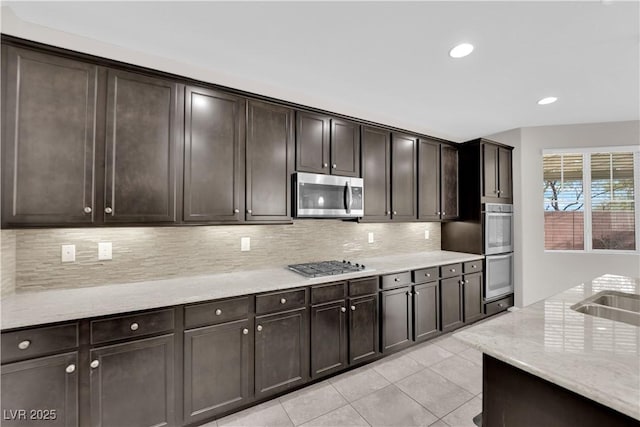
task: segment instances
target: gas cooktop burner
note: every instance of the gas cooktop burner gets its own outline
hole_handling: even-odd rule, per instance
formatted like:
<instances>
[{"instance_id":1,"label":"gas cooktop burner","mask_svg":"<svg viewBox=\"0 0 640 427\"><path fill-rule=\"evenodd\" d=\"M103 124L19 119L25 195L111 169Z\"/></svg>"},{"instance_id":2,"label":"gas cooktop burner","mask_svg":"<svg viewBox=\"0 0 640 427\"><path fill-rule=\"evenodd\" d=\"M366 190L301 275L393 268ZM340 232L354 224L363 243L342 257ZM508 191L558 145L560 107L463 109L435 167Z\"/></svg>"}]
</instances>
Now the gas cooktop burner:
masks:
<instances>
[{"instance_id":1,"label":"gas cooktop burner","mask_svg":"<svg viewBox=\"0 0 640 427\"><path fill-rule=\"evenodd\" d=\"M341 262L337 260L333 260L331 261L326 261L289 265L288 268L293 271L306 277L317 277L322 276L342 274L361 271L365 269L365 266L357 263L355 264L344 260Z\"/></svg>"}]
</instances>

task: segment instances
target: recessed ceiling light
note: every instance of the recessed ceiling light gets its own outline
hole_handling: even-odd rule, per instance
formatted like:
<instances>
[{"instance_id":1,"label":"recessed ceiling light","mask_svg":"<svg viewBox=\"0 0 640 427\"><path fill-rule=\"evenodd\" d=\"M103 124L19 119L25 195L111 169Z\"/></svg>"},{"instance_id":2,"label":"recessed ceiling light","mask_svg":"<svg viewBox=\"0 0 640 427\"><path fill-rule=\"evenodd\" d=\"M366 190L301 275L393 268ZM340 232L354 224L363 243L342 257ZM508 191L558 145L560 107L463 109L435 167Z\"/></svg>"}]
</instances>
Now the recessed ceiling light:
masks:
<instances>
[{"instance_id":1,"label":"recessed ceiling light","mask_svg":"<svg viewBox=\"0 0 640 427\"><path fill-rule=\"evenodd\" d=\"M449 55L453 58L460 58L464 57L468 55L474 50L474 46L468 43L461 43L450 50Z\"/></svg>"},{"instance_id":2,"label":"recessed ceiling light","mask_svg":"<svg viewBox=\"0 0 640 427\"><path fill-rule=\"evenodd\" d=\"M556 97L550 96L552 97L546 97L539 100L538 103L540 105L546 105L551 104L557 101L558 98Z\"/></svg>"}]
</instances>

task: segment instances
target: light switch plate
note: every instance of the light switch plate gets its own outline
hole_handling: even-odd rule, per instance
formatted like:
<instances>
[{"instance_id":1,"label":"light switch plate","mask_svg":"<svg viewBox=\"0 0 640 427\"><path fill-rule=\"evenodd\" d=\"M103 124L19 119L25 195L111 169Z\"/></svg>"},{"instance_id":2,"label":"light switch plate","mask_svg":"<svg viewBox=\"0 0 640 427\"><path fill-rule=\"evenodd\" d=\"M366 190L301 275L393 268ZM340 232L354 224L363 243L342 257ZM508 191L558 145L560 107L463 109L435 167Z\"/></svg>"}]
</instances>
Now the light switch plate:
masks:
<instances>
[{"instance_id":1,"label":"light switch plate","mask_svg":"<svg viewBox=\"0 0 640 427\"><path fill-rule=\"evenodd\" d=\"M71 245L62 245L61 248L61 262L65 263L66 262L75 262L75 245L69 244Z\"/></svg>"},{"instance_id":2,"label":"light switch plate","mask_svg":"<svg viewBox=\"0 0 640 427\"><path fill-rule=\"evenodd\" d=\"M374 233L372 232L368 232L368 243L374 243Z\"/></svg>"},{"instance_id":3,"label":"light switch plate","mask_svg":"<svg viewBox=\"0 0 640 427\"><path fill-rule=\"evenodd\" d=\"M424 237L427 241L430 237L430 235L429 230L425 230L424 233Z\"/></svg>"},{"instance_id":4,"label":"light switch plate","mask_svg":"<svg viewBox=\"0 0 640 427\"><path fill-rule=\"evenodd\" d=\"M242 237L241 240L241 251L250 251L250 237Z\"/></svg>"},{"instance_id":5,"label":"light switch plate","mask_svg":"<svg viewBox=\"0 0 640 427\"><path fill-rule=\"evenodd\" d=\"M112 243L110 242L99 242L98 245L98 260L111 260L112 258Z\"/></svg>"}]
</instances>

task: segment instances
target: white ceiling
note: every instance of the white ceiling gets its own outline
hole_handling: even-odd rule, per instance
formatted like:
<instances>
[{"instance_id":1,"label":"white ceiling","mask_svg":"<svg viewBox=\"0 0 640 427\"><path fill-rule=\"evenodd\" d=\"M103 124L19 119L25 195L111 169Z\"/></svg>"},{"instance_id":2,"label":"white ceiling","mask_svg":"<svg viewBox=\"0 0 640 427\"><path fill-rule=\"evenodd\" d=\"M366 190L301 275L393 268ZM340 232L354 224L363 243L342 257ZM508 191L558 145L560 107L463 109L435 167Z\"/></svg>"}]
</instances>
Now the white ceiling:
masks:
<instances>
[{"instance_id":1,"label":"white ceiling","mask_svg":"<svg viewBox=\"0 0 640 427\"><path fill-rule=\"evenodd\" d=\"M640 118L640 10L638 2L482 2L260 2L5 2L20 20L160 58L167 58L188 66L211 71L211 76L233 76L232 80L209 79L214 83L227 84L292 101L457 141L462 141L514 128L541 125L634 120ZM448 55L448 49L462 41L473 43L476 49L468 58L453 60ZM558 103L539 107L535 101L549 95L558 96Z\"/></svg>"}]
</instances>

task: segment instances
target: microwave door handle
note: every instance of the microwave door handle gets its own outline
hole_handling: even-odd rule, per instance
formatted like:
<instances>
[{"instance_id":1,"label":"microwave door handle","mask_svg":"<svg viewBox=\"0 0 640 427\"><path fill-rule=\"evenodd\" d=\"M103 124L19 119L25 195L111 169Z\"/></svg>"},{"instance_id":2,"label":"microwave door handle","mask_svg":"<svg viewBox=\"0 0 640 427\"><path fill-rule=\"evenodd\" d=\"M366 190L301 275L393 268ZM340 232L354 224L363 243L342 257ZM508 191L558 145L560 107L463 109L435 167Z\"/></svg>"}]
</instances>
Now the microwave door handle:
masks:
<instances>
[{"instance_id":1,"label":"microwave door handle","mask_svg":"<svg viewBox=\"0 0 640 427\"><path fill-rule=\"evenodd\" d=\"M350 213L353 201L352 189L349 181L347 181L346 186L346 213Z\"/></svg>"}]
</instances>

